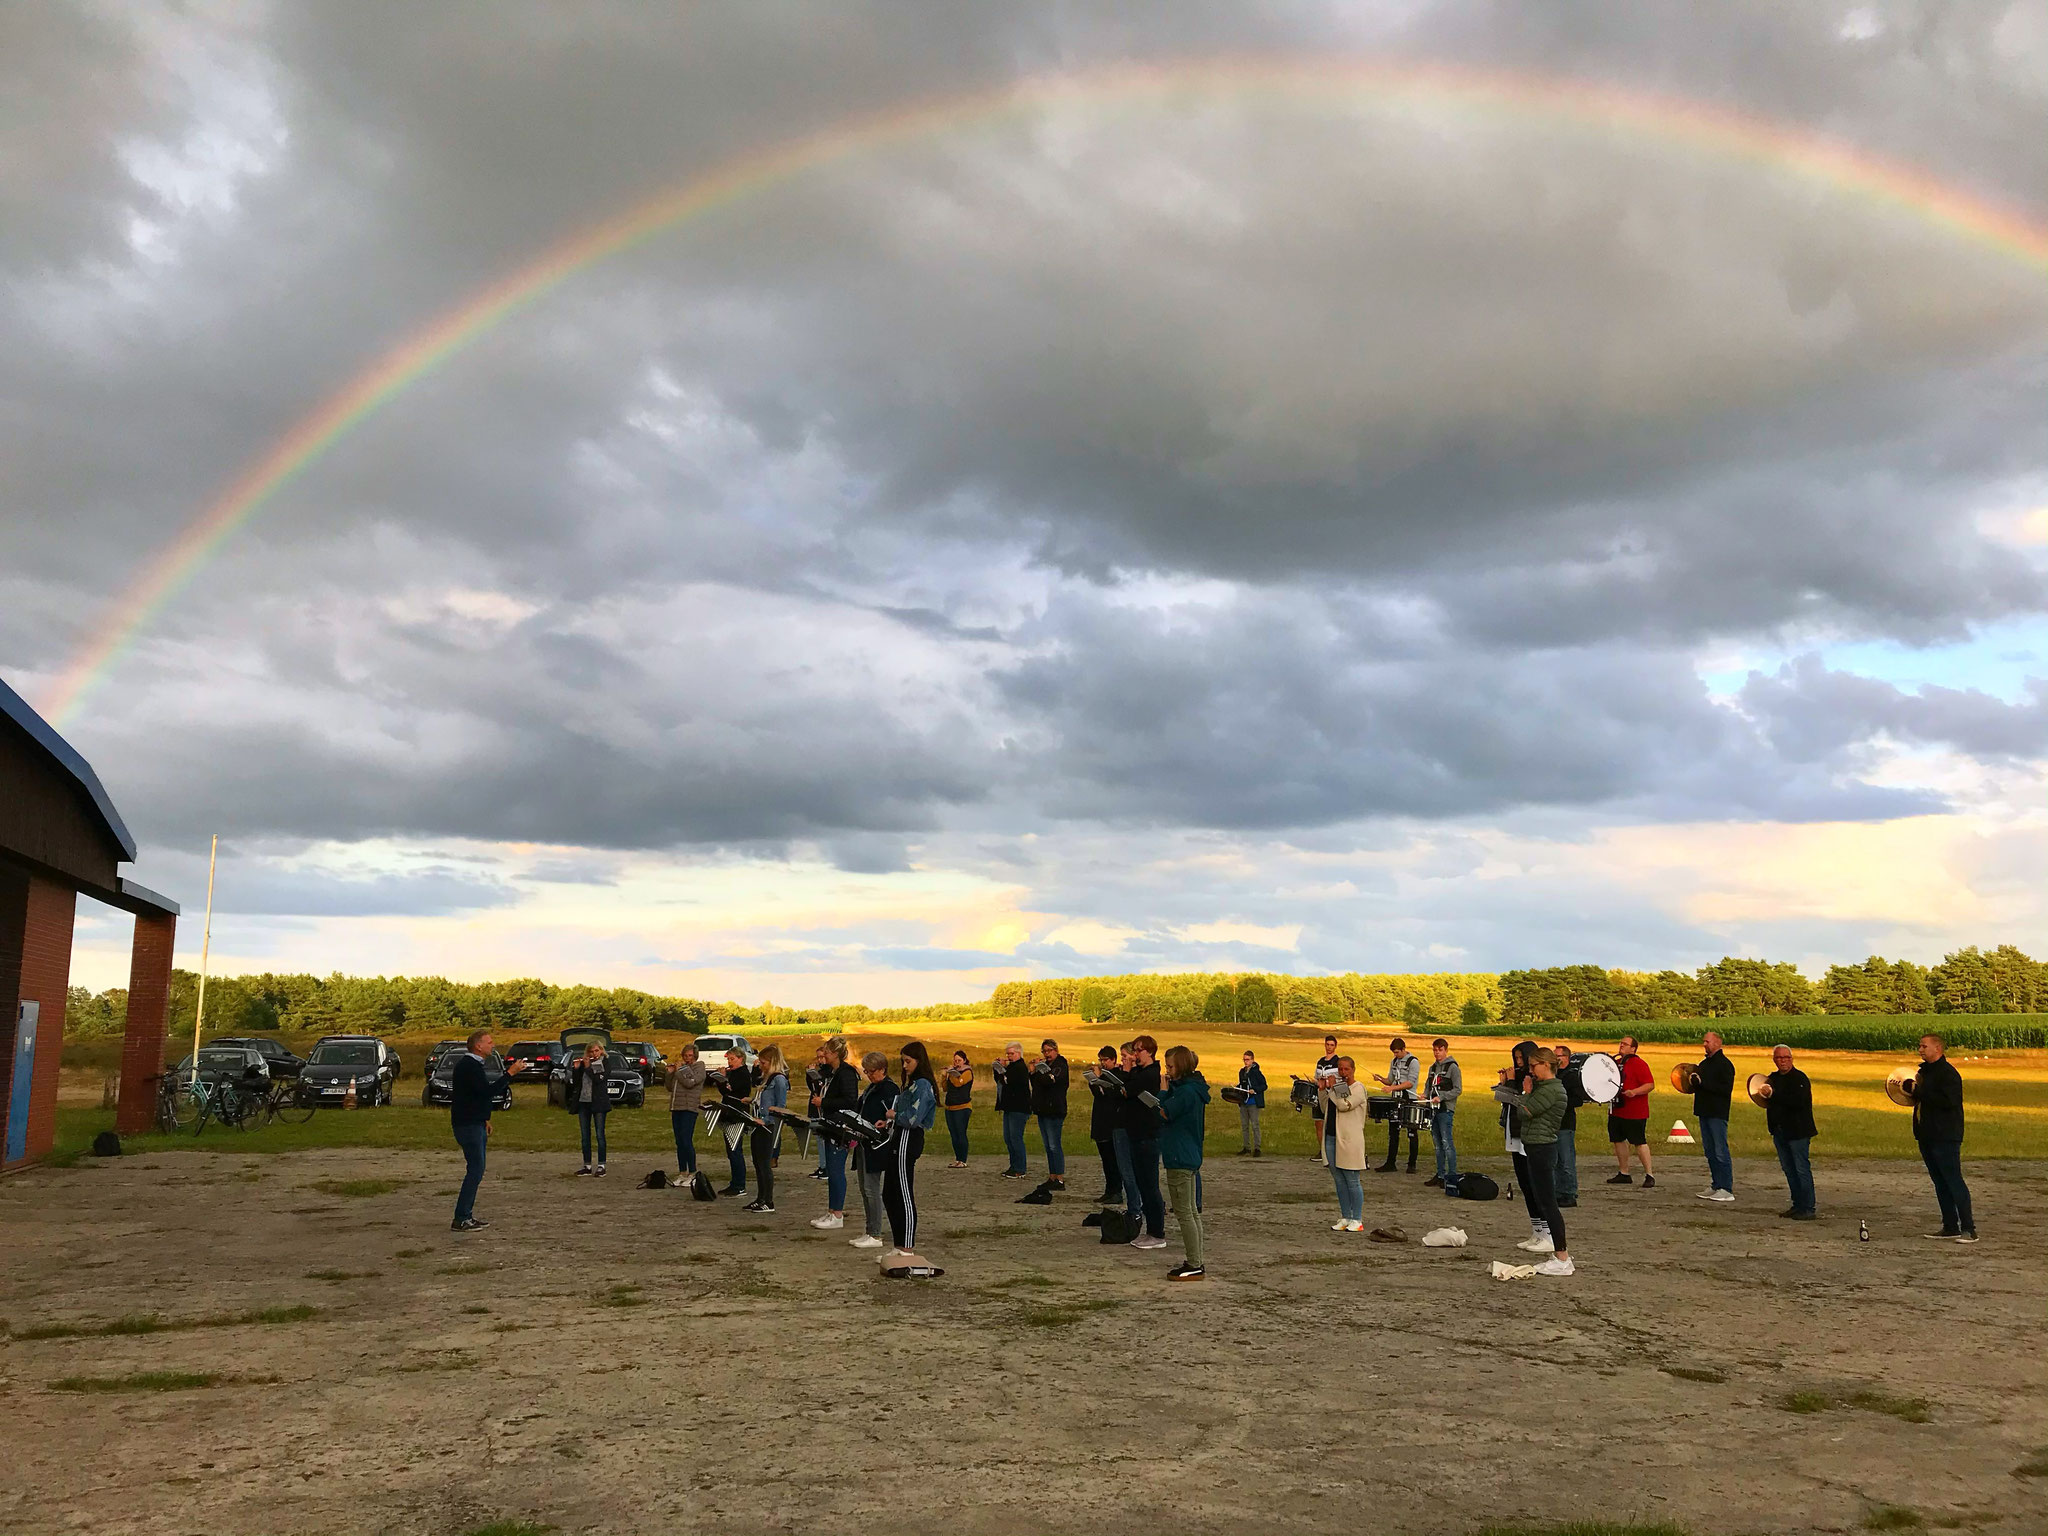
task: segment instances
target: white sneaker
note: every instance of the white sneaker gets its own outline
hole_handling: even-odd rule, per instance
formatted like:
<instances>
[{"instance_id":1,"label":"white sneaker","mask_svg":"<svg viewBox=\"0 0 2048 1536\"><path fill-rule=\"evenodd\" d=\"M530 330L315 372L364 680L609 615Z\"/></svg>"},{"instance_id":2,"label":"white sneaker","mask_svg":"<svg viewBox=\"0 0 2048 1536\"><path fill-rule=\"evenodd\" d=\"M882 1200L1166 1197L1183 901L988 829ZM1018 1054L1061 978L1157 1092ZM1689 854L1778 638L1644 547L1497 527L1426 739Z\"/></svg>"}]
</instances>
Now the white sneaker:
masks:
<instances>
[{"instance_id":1,"label":"white sneaker","mask_svg":"<svg viewBox=\"0 0 2048 1536\"><path fill-rule=\"evenodd\" d=\"M1344 1230L1349 1233L1357 1233L1365 1231L1363 1221L1354 1220L1348 1221L1344 1224Z\"/></svg>"},{"instance_id":2,"label":"white sneaker","mask_svg":"<svg viewBox=\"0 0 2048 1536\"><path fill-rule=\"evenodd\" d=\"M1169 1246L1165 1237L1146 1234L1133 1241L1133 1246L1143 1250L1149 1250L1162 1249Z\"/></svg>"},{"instance_id":3,"label":"white sneaker","mask_svg":"<svg viewBox=\"0 0 2048 1536\"><path fill-rule=\"evenodd\" d=\"M844 1214L829 1213L822 1216L814 1218L809 1222L812 1227L823 1230L839 1229L844 1226Z\"/></svg>"},{"instance_id":4,"label":"white sneaker","mask_svg":"<svg viewBox=\"0 0 2048 1536\"><path fill-rule=\"evenodd\" d=\"M1736 1197L1732 1190L1723 1190L1714 1191L1709 1197L1720 1203L1733 1203Z\"/></svg>"},{"instance_id":5,"label":"white sneaker","mask_svg":"<svg viewBox=\"0 0 2048 1536\"><path fill-rule=\"evenodd\" d=\"M878 1249L884 1246L883 1240L873 1236L864 1234L849 1241L851 1246L858 1249Z\"/></svg>"},{"instance_id":6,"label":"white sneaker","mask_svg":"<svg viewBox=\"0 0 2048 1536\"><path fill-rule=\"evenodd\" d=\"M1346 1231L1351 1226L1347 1219L1341 1219L1333 1224L1331 1230L1338 1232Z\"/></svg>"},{"instance_id":7,"label":"white sneaker","mask_svg":"<svg viewBox=\"0 0 2048 1536\"><path fill-rule=\"evenodd\" d=\"M1546 1232L1545 1234L1535 1234L1515 1245L1518 1249L1533 1253L1551 1253L1555 1251L1555 1243Z\"/></svg>"},{"instance_id":8,"label":"white sneaker","mask_svg":"<svg viewBox=\"0 0 2048 1536\"><path fill-rule=\"evenodd\" d=\"M1568 1258L1554 1257L1535 1266L1536 1274L1548 1276L1569 1276L1575 1273L1574 1263Z\"/></svg>"},{"instance_id":9,"label":"white sneaker","mask_svg":"<svg viewBox=\"0 0 2048 1536\"><path fill-rule=\"evenodd\" d=\"M901 1257L905 1251L894 1246L890 1246L877 1255L877 1260L883 1262Z\"/></svg>"}]
</instances>

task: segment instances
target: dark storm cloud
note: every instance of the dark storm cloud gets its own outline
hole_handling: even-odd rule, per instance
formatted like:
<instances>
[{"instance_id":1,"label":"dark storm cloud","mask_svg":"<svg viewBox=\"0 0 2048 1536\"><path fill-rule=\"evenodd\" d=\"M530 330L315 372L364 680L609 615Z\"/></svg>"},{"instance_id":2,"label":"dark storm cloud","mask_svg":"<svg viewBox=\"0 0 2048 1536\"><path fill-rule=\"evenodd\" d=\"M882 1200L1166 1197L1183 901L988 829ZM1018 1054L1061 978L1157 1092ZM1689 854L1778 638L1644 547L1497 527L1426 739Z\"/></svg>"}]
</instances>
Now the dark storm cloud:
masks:
<instances>
[{"instance_id":1,"label":"dark storm cloud","mask_svg":"<svg viewBox=\"0 0 2048 1536\"><path fill-rule=\"evenodd\" d=\"M1758 721L1781 757L1794 762L1826 759L1881 735L1915 745L1947 747L1965 755L1996 761L2028 760L2048 755L2048 680L2029 678L2026 703L2013 704L1978 690L1926 685L1911 693L1879 680L1831 669L1817 657L1804 655L1769 675L1752 672L1739 695L1745 711Z\"/></svg>"},{"instance_id":2,"label":"dark storm cloud","mask_svg":"<svg viewBox=\"0 0 2048 1536\"><path fill-rule=\"evenodd\" d=\"M1134 113L1071 103L800 176L579 276L383 408L305 475L160 619L75 728L132 814L160 835L456 835L616 847L813 840L846 870L903 869L911 834L946 825L999 833L1066 820L1268 828L1555 809L1653 817L1880 818L1938 802L1858 780L1876 734L2008 757L2042 750L2029 721L1860 679L1756 681L1736 709L1707 698L1691 654L1707 641L1830 630L1928 643L2048 606L2041 566L1980 534L1976 515L2048 471L2048 298L2038 272L1862 198L1618 133L1415 106L1221 99ZM1372 50L1605 79L1798 121L2021 203L2048 178L2037 7L1822 11L1633 6L721 7L369 6L351 1L196 19L180 11L11 9L0 71L34 101L41 130L0 150L1 665L46 676L120 581L299 415L385 347L568 231L743 152L875 112L1040 71L1191 54Z\"/></svg>"}]
</instances>

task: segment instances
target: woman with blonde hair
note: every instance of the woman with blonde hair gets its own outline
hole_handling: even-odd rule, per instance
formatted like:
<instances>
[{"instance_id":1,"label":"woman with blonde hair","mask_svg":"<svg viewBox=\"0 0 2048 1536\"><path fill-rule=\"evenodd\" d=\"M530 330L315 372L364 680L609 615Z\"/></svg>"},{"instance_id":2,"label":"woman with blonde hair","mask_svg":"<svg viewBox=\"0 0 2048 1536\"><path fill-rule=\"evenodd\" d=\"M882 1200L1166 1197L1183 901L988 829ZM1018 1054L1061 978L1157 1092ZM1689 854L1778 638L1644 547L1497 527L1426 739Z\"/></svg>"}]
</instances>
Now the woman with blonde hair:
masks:
<instances>
[{"instance_id":1,"label":"woman with blonde hair","mask_svg":"<svg viewBox=\"0 0 2048 1536\"><path fill-rule=\"evenodd\" d=\"M1340 1218L1331 1230L1355 1233L1363 1231L1363 1173L1368 1163L1366 1147L1367 1086L1357 1080L1354 1058L1343 1056L1336 1059L1336 1079L1326 1082L1320 1092L1319 1103L1325 1127L1325 1155L1331 1169L1340 1208Z\"/></svg>"},{"instance_id":2,"label":"woman with blonde hair","mask_svg":"<svg viewBox=\"0 0 2048 1536\"><path fill-rule=\"evenodd\" d=\"M771 1043L758 1053L756 1071L760 1085L753 1102L753 1113L766 1123L751 1133L751 1150L756 1172L757 1198L743 1209L764 1213L774 1213L774 1157L779 1145L782 1122L769 1111L786 1107L788 1091L788 1076L780 1049Z\"/></svg>"},{"instance_id":3,"label":"woman with blonde hair","mask_svg":"<svg viewBox=\"0 0 2048 1536\"><path fill-rule=\"evenodd\" d=\"M833 1036L824 1043L830 1073L820 1099L820 1114L829 1119L837 1109L857 1113L862 1087L860 1073L849 1060L850 1046L843 1036ZM847 1193L847 1146L827 1141L828 1212L812 1219L810 1225L825 1230L843 1228Z\"/></svg>"},{"instance_id":4,"label":"woman with blonde hair","mask_svg":"<svg viewBox=\"0 0 2048 1536\"><path fill-rule=\"evenodd\" d=\"M605 1176L607 1156L606 1119L610 1108L609 1079L606 1047L600 1042L592 1041L582 1057L576 1060L570 1069L568 1091L580 1123L582 1163L578 1176ZM593 1129L595 1145L595 1163L593 1167Z\"/></svg>"}]
</instances>

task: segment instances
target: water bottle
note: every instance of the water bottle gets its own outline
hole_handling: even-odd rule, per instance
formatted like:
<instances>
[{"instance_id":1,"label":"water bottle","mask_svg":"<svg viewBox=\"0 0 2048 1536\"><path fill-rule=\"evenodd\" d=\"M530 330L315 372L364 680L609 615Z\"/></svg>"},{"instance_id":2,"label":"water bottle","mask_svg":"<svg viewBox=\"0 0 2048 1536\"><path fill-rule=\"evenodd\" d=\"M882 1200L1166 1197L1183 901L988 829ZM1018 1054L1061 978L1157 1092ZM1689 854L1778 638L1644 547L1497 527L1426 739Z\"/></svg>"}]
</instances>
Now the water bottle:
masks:
<instances>
[{"instance_id":1,"label":"water bottle","mask_svg":"<svg viewBox=\"0 0 2048 1536\"><path fill-rule=\"evenodd\" d=\"M1867 1220L1859 1220L1859 1242L1867 1243L1870 1239L1870 1235L1867 1223Z\"/></svg>"}]
</instances>

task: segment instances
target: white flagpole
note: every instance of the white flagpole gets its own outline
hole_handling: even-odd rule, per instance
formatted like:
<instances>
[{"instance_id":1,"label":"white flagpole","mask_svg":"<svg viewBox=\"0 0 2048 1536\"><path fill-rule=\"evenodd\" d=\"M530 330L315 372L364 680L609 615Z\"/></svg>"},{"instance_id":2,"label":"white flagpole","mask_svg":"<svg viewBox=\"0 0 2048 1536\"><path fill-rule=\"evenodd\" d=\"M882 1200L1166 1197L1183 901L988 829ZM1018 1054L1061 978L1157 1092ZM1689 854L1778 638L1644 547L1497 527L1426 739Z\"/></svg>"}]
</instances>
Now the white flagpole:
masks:
<instances>
[{"instance_id":1,"label":"white flagpole","mask_svg":"<svg viewBox=\"0 0 2048 1536\"><path fill-rule=\"evenodd\" d=\"M210 950L210 934L214 895L214 880L217 857L218 840L217 834L213 836L210 854L206 912L203 931L201 965L199 974L192 1056L192 1079L196 1084L198 1073L198 1059L203 1021Z\"/></svg>"}]
</instances>

